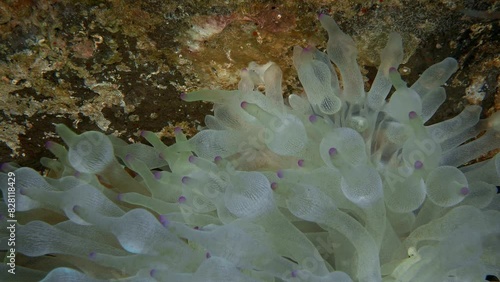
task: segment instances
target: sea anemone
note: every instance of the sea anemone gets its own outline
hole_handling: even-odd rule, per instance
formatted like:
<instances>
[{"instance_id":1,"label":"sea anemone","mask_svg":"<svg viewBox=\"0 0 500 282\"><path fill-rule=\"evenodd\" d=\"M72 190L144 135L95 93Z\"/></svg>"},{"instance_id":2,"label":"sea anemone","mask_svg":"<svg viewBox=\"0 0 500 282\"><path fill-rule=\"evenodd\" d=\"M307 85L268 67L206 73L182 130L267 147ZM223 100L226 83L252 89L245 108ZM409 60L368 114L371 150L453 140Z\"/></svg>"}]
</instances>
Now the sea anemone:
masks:
<instances>
[{"instance_id":1,"label":"sea anemone","mask_svg":"<svg viewBox=\"0 0 500 282\"><path fill-rule=\"evenodd\" d=\"M176 144L167 147L153 132L141 132L149 144L129 144L115 137L92 131L77 135L64 125L57 125L56 130L67 147L51 142L45 145L58 159L41 159L51 175L44 177L32 169L8 163L1 166L0 180L4 202L0 207L1 245L7 256L0 275L4 282L12 278L52 281L329 281L480 281L488 275L500 276L500 200L496 186L500 185L500 156L470 165L471 161L500 147L500 114L480 120L480 106L468 106L456 117L430 125L425 125L447 97L443 85L458 67L454 58L447 58L427 69L410 88L396 71L403 58L402 39L397 33L390 34L386 47L382 50L380 67L368 93L364 92L364 83L356 61L357 52L353 40L341 31L332 18L321 14L318 19L329 34L326 54L311 46L294 48L293 61L306 95L291 94L285 102L282 93L282 73L277 64L271 62L263 65L252 63L243 71L237 90L204 90L180 95L184 101L208 101L214 103L214 114L205 118L206 128L190 139L176 129ZM259 85L265 85L265 94L257 91Z\"/></svg>"}]
</instances>

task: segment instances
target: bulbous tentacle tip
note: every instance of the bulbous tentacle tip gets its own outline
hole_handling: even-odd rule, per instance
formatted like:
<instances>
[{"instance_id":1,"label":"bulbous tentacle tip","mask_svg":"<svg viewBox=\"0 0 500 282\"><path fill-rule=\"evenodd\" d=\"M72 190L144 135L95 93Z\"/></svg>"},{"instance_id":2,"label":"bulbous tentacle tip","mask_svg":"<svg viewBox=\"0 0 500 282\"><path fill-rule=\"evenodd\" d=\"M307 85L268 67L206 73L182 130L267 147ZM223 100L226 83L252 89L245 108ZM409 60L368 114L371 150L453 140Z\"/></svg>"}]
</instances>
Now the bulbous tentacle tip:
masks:
<instances>
[{"instance_id":1,"label":"bulbous tentacle tip","mask_svg":"<svg viewBox=\"0 0 500 282\"><path fill-rule=\"evenodd\" d=\"M184 196L180 196L178 199L178 203L182 204L186 202L186 197Z\"/></svg>"},{"instance_id":2,"label":"bulbous tentacle tip","mask_svg":"<svg viewBox=\"0 0 500 282\"><path fill-rule=\"evenodd\" d=\"M72 211L75 213L79 213L77 212L81 211L81 206L77 205L75 205L72 207Z\"/></svg>"},{"instance_id":3,"label":"bulbous tentacle tip","mask_svg":"<svg viewBox=\"0 0 500 282\"><path fill-rule=\"evenodd\" d=\"M311 123L313 123L317 121L317 116L313 114L314 115L310 115L309 118L308 118Z\"/></svg>"},{"instance_id":4,"label":"bulbous tentacle tip","mask_svg":"<svg viewBox=\"0 0 500 282\"><path fill-rule=\"evenodd\" d=\"M215 156L214 161L214 163L218 164L219 163L222 161L222 157L220 156Z\"/></svg>"},{"instance_id":5,"label":"bulbous tentacle tip","mask_svg":"<svg viewBox=\"0 0 500 282\"><path fill-rule=\"evenodd\" d=\"M297 163L299 167L303 167L304 166L304 162L306 162L302 159L300 159L300 161L299 159Z\"/></svg>"},{"instance_id":6,"label":"bulbous tentacle tip","mask_svg":"<svg viewBox=\"0 0 500 282\"><path fill-rule=\"evenodd\" d=\"M174 129L174 133L177 134L181 134L182 132L182 128L180 127L175 127Z\"/></svg>"},{"instance_id":7,"label":"bulbous tentacle tip","mask_svg":"<svg viewBox=\"0 0 500 282\"><path fill-rule=\"evenodd\" d=\"M421 169L423 167L423 163L421 161L417 160L414 164L414 168L417 169Z\"/></svg>"},{"instance_id":8,"label":"bulbous tentacle tip","mask_svg":"<svg viewBox=\"0 0 500 282\"><path fill-rule=\"evenodd\" d=\"M205 255L206 259L209 259L211 256L212 255L208 252L207 251Z\"/></svg>"},{"instance_id":9,"label":"bulbous tentacle tip","mask_svg":"<svg viewBox=\"0 0 500 282\"><path fill-rule=\"evenodd\" d=\"M278 187L278 183L274 182L272 182L271 185L270 184L272 190L275 191Z\"/></svg>"},{"instance_id":10,"label":"bulbous tentacle tip","mask_svg":"<svg viewBox=\"0 0 500 282\"><path fill-rule=\"evenodd\" d=\"M151 269L149 273L151 277L153 277L154 278L157 271L156 269Z\"/></svg>"},{"instance_id":11,"label":"bulbous tentacle tip","mask_svg":"<svg viewBox=\"0 0 500 282\"><path fill-rule=\"evenodd\" d=\"M278 170L276 174L278 178L283 178L284 177L284 173L283 170Z\"/></svg>"},{"instance_id":12,"label":"bulbous tentacle tip","mask_svg":"<svg viewBox=\"0 0 500 282\"><path fill-rule=\"evenodd\" d=\"M156 180L160 180L162 177L162 175L160 171L155 171L154 170L153 175Z\"/></svg>"},{"instance_id":13,"label":"bulbous tentacle tip","mask_svg":"<svg viewBox=\"0 0 500 282\"><path fill-rule=\"evenodd\" d=\"M241 101L240 107L244 109L248 106L248 102L244 101L242 103Z\"/></svg>"},{"instance_id":14,"label":"bulbous tentacle tip","mask_svg":"<svg viewBox=\"0 0 500 282\"><path fill-rule=\"evenodd\" d=\"M65 125L63 124L56 124L55 126L55 130L56 132L67 145L71 146L72 143L77 139L78 135L75 133Z\"/></svg>"},{"instance_id":15,"label":"bulbous tentacle tip","mask_svg":"<svg viewBox=\"0 0 500 282\"><path fill-rule=\"evenodd\" d=\"M414 111L410 111L408 115L409 119L413 119L417 117L419 115Z\"/></svg>"},{"instance_id":16,"label":"bulbous tentacle tip","mask_svg":"<svg viewBox=\"0 0 500 282\"><path fill-rule=\"evenodd\" d=\"M468 195L470 193L470 189L467 187L462 187L460 190L460 194L464 196Z\"/></svg>"},{"instance_id":17,"label":"bulbous tentacle tip","mask_svg":"<svg viewBox=\"0 0 500 282\"><path fill-rule=\"evenodd\" d=\"M337 153L337 149L335 147L331 147L328 152L331 157L335 156Z\"/></svg>"},{"instance_id":18,"label":"bulbous tentacle tip","mask_svg":"<svg viewBox=\"0 0 500 282\"><path fill-rule=\"evenodd\" d=\"M389 70L389 78L396 89L397 91L397 89L406 87L406 82L401 79L401 76L397 68L395 67L390 67Z\"/></svg>"},{"instance_id":19,"label":"bulbous tentacle tip","mask_svg":"<svg viewBox=\"0 0 500 282\"><path fill-rule=\"evenodd\" d=\"M118 201L122 201L123 199L123 195L124 194L121 193L117 194L116 198Z\"/></svg>"},{"instance_id":20,"label":"bulbous tentacle tip","mask_svg":"<svg viewBox=\"0 0 500 282\"><path fill-rule=\"evenodd\" d=\"M181 182L184 184L188 184L190 180L190 177L188 176L184 176L183 178L182 176Z\"/></svg>"},{"instance_id":21,"label":"bulbous tentacle tip","mask_svg":"<svg viewBox=\"0 0 500 282\"><path fill-rule=\"evenodd\" d=\"M54 142L50 141L46 141L48 142L45 142L44 146L45 148L50 150L54 145Z\"/></svg>"},{"instance_id":22,"label":"bulbous tentacle tip","mask_svg":"<svg viewBox=\"0 0 500 282\"><path fill-rule=\"evenodd\" d=\"M90 252L88 256L90 258L88 259L94 260L96 257L96 252L92 251L94 252Z\"/></svg>"},{"instance_id":23,"label":"bulbous tentacle tip","mask_svg":"<svg viewBox=\"0 0 500 282\"><path fill-rule=\"evenodd\" d=\"M192 155L191 154L188 158L188 161L191 163L195 163L197 159L197 157Z\"/></svg>"},{"instance_id":24,"label":"bulbous tentacle tip","mask_svg":"<svg viewBox=\"0 0 500 282\"><path fill-rule=\"evenodd\" d=\"M309 52L313 50L314 46L310 44L309 44L301 50L303 51L301 52Z\"/></svg>"},{"instance_id":25,"label":"bulbous tentacle tip","mask_svg":"<svg viewBox=\"0 0 500 282\"><path fill-rule=\"evenodd\" d=\"M168 226L170 222L166 216L167 215L159 215L159 221L162 225L162 226L166 227Z\"/></svg>"},{"instance_id":26,"label":"bulbous tentacle tip","mask_svg":"<svg viewBox=\"0 0 500 282\"><path fill-rule=\"evenodd\" d=\"M132 161L136 158L131 154L129 153L125 156L125 160L128 161Z\"/></svg>"}]
</instances>

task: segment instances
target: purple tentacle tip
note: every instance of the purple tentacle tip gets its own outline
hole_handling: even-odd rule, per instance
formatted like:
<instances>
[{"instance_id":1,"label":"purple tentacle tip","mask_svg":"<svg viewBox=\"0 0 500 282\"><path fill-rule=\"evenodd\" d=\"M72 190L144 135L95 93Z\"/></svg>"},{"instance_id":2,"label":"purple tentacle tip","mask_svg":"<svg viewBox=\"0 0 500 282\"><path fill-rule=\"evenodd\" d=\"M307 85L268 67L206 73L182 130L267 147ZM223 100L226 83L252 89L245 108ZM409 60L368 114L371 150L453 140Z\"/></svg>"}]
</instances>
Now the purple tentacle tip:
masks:
<instances>
[{"instance_id":1,"label":"purple tentacle tip","mask_svg":"<svg viewBox=\"0 0 500 282\"><path fill-rule=\"evenodd\" d=\"M244 102L241 102L240 107L244 109L247 107L248 103L246 101L242 101Z\"/></svg>"},{"instance_id":2,"label":"purple tentacle tip","mask_svg":"<svg viewBox=\"0 0 500 282\"><path fill-rule=\"evenodd\" d=\"M221 156L217 156L214 158L214 162L217 163L221 161L222 159L222 157Z\"/></svg>"},{"instance_id":3,"label":"purple tentacle tip","mask_svg":"<svg viewBox=\"0 0 500 282\"><path fill-rule=\"evenodd\" d=\"M317 116L313 114L314 115L310 115L309 117L309 121L312 123L316 122L317 120Z\"/></svg>"},{"instance_id":4,"label":"purple tentacle tip","mask_svg":"<svg viewBox=\"0 0 500 282\"><path fill-rule=\"evenodd\" d=\"M284 176L284 172L282 170L278 170L276 175L277 175L278 178L283 178Z\"/></svg>"},{"instance_id":5,"label":"purple tentacle tip","mask_svg":"<svg viewBox=\"0 0 500 282\"><path fill-rule=\"evenodd\" d=\"M273 191L277 189L278 188L278 184L276 182L272 182L271 184L271 188Z\"/></svg>"},{"instance_id":6,"label":"purple tentacle tip","mask_svg":"<svg viewBox=\"0 0 500 282\"><path fill-rule=\"evenodd\" d=\"M75 213L77 213L79 209L80 209L82 208L78 205L74 205L72 208L72 211Z\"/></svg>"},{"instance_id":7,"label":"purple tentacle tip","mask_svg":"<svg viewBox=\"0 0 500 282\"><path fill-rule=\"evenodd\" d=\"M409 119L413 119L417 117L418 116L416 112L414 111L410 111L408 115L409 117Z\"/></svg>"},{"instance_id":8,"label":"purple tentacle tip","mask_svg":"<svg viewBox=\"0 0 500 282\"><path fill-rule=\"evenodd\" d=\"M26 190L24 188L20 188L19 191L20 194L22 195L26 195Z\"/></svg>"},{"instance_id":9,"label":"purple tentacle tip","mask_svg":"<svg viewBox=\"0 0 500 282\"><path fill-rule=\"evenodd\" d=\"M190 179L191 178L187 176L183 176L185 177L182 177L181 182L184 184L188 184L188 183Z\"/></svg>"},{"instance_id":10,"label":"purple tentacle tip","mask_svg":"<svg viewBox=\"0 0 500 282\"><path fill-rule=\"evenodd\" d=\"M168 226L170 222L165 215L159 215L159 220L161 224L165 227L167 227Z\"/></svg>"},{"instance_id":11,"label":"purple tentacle tip","mask_svg":"<svg viewBox=\"0 0 500 282\"><path fill-rule=\"evenodd\" d=\"M299 159L297 163L299 167L303 167L304 166L304 162L306 162L302 159L300 159L300 161Z\"/></svg>"},{"instance_id":12,"label":"purple tentacle tip","mask_svg":"<svg viewBox=\"0 0 500 282\"><path fill-rule=\"evenodd\" d=\"M151 277L154 277L156 273L156 269L151 269L149 274L150 274Z\"/></svg>"},{"instance_id":13,"label":"purple tentacle tip","mask_svg":"<svg viewBox=\"0 0 500 282\"><path fill-rule=\"evenodd\" d=\"M337 149L335 147L331 147L328 152L331 157L333 157L336 153L337 155Z\"/></svg>"},{"instance_id":14,"label":"purple tentacle tip","mask_svg":"<svg viewBox=\"0 0 500 282\"><path fill-rule=\"evenodd\" d=\"M140 136L145 137L145 136L147 133L147 131L143 130L140 131Z\"/></svg>"},{"instance_id":15,"label":"purple tentacle tip","mask_svg":"<svg viewBox=\"0 0 500 282\"><path fill-rule=\"evenodd\" d=\"M291 277L297 277L298 275L298 271L297 270L293 270L291 273Z\"/></svg>"},{"instance_id":16,"label":"purple tentacle tip","mask_svg":"<svg viewBox=\"0 0 500 282\"><path fill-rule=\"evenodd\" d=\"M153 175L156 180L160 180L162 176L161 172L159 171L155 171L154 170Z\"/></svg>"},{"instance_id":17,"label":"purple tentacle tip","mask_svg":"<svg viewBox=\"0 0 500 282\"><path fill-rule=\"evenodd\" d=\"M460 190L460 194L462 194L464 196L468 195L470 193L470 189L467 187L462 187Z\"/></svg>"},{"instance_id":18,"label":"purple tentacle tip","mask_svg":"<svg viewBox=\"0 0 500 282\"><path fill-rule=\"evenodd\" d=\"M96 252L90 252L92 253L88 253L90 254L88 255L91 260L94 260L96 257Z\"/></svg>"},{"instance_id":19,"label":"purple tentacle tip","mask_svg":"<svg viewBox=\"0 0 500 282\"><path fill-rule=\"evenodd\" d=\"M179 97L180 97L181 100L185 100L187 95L185 92L182 92Z\"/></svg>"},{"instance_id":20,"label":"purple tentacle tip","mask_svg":"<svg viewBox=\"0 0 500 282\"><path fill-rule=\"evenodd\" d=\"M45 142L45 148L47 149L51 149L53 147L54 143L52 141L49 141Z\"/></svg>"},{"instance_id":21,"label":"purple tentacle tip","mask_svg":"<svg viewBox=\"0 0 500 282\"><path fill-rule=\"evenodd\" d=\"M417 160L414 164L414 168L417 169L421 169L423 167L423 163L421 161Z\"/></svg>"},{"instance_id":22,"label":"purple tentacle tip","mask_svg":"<svg viewBox=\"0 0 500 282\"><path fill-rule=\"evenodd\" d=\"M116 196L116 198L118 201L122 201L123 197L123 195L124 194L120 193Z\"/></svg>"},{"instance_id":23,"label":"purple tentacle tip","mask_svg":"<svg viewBox=\"0 0 500 282\"><path fill-rule=\"evenodd\" d=\"M390 67L389 70L389 72L397 72L397 71L396 67Z\"/></svg>"},{"instance_id":24,"label":"purple tentacle tip","mask_svg":"<svg viewBox=\"0 0 500 282\"><path fill-rule=\"evenodd\" d=\"M205 255L205 256L208 260L211 256L211 255L208 251Z\"/></svg>"},{"instance_id":25,"label":"purple tentacle tip","mask_svg":"<svg viewBox=\"0 0 500 282\"><path fill-rule=\"evenodd\" d=\"M182 132L182 128L180 127L175 127L174 129L174 133L177 134L183 133Z\"/></svg>"},{"instance_id":26,"label":"purple tentacle tip","mask_svg":"<svg viewBox=\"0 0 500 282\"><path fill-rule=\"evenodd\" d=\"M195 162L197 158L195 156L191 155L190 155L188 159L188 160L190 163L194 163Z\"/></svg>"},{"instance_id":27,"label":"purple tentacle tip","mask_svg":"<svg viewBox=\"0 0 500 282\"><path fill-rule=\"evenodd\" d=\"M125 160L128 161L132 161L134 158L135 157L131 154L129 153L125 156Z\"/></svg>"},{"instance_id":28,"label":"purple tentacle tip","mask_svg":"<svg viewBox=\"0 0 500 282\"><path fill-rule=\"evenodd\" d=\"M186 202L186 197L184 196L180 196L178 199L178 203L182 203L181 204Z\"/></svg>"}]
</instances>

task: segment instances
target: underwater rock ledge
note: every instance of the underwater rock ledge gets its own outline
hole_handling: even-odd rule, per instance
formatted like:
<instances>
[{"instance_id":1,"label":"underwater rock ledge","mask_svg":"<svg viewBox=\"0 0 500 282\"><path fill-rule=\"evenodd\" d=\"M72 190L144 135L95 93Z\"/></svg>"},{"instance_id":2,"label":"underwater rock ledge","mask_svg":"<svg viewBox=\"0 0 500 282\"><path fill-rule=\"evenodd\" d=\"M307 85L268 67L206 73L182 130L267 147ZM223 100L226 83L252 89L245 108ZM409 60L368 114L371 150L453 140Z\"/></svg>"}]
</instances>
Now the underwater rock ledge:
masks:
<instances>
[{"instance_id":1,"label":"underwater rock ledge","mask_svg":"<svg viewBox=\"0 0 500 282\"><path fill-rule=\"evenodd\" d=\"M94 131L77 135L64 125L57 125L56 130L67 146L48 141L46 146L58 160L43 158L41 163L50 170L50 176L42 176L32 169L9 163L1 165L0 181L4 202L0 207L0 241L7 260L34 257L31 264L14 264L16 276L10 276L11 264L2 264L1 280L26 277L47 281L378 281L478 281L489 275L499 276L500 232L499 215L500 156L464 167L470 161L500 147L500 113L480 120L481 106L468 106L456 117L431 125L424 125L437 111L447 97L443 85L457 68L456 60L448 58L432 66L409 88L396 70L403 58L402 39L397 33L390 34L387 45L381 52L381 63L375 80L367 94L356 60L357 52L352 38L342 32L332 18L320 14L319 19L329 36L326 54L311 46L293 48L293 62L306 95L291 94L285 102L282 95L280 68L273 62L262 65L252 63L242 71L238 90L204 90L180 95L184 101L208 101L214 103L214 114L205 118L206 128L190 139L176 129L176 144L166 147L154 133L145 131L141 134L150 144L129 144L115 137ZM14 252L8 247L12 237L11 219L16 219ZM265 85L264 94L257 90L259 85Z\"/></svg>"}]
</instances>

